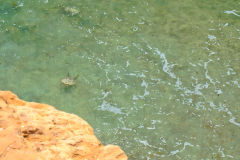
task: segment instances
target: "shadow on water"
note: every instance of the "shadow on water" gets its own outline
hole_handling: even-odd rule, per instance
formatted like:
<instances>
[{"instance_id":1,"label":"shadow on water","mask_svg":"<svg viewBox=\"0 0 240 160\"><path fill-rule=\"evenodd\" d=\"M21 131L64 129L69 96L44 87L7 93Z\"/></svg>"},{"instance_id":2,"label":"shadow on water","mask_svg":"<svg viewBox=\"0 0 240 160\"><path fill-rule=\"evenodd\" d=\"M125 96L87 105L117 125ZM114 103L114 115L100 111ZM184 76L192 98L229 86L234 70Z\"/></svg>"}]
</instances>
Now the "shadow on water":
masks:
<instances>
[{"instance_id":1,"label":"shadow on water","mask_svg":"<svg viewBox=\"0 0 240 160\"><path fill-rule=\"evenodd\" d=\"M67 94L74 92L76 90L77 86L76 85L72 86L67 86L63 84L61 84L60 89L61 87L61 92L65 93L69 93Z\"/></svg>"}]
</instances>

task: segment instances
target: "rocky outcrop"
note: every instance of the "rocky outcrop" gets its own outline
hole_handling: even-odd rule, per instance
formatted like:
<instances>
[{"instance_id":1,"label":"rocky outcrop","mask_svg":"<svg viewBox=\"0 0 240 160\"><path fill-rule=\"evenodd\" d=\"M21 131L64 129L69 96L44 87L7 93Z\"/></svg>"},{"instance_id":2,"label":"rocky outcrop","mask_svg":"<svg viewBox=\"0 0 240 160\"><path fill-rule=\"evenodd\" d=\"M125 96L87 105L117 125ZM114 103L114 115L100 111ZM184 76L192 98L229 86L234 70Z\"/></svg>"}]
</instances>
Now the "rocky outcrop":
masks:
<instances>
[{"instance_id":1,"label":"rocky outcrop","mask_svg":"<svg viewBox=\"0 0 240 160\"><path fill-rule=\"evenodd\" d=\"M28 102L21 100L15 95L8 91L0 91L0 160L127 160L127 156L125 154L118 146L111 145L103 146L101 142L95 137L93 130L89 124L78 116L60 111L49 105L30 102Z\"/></svg>"}]
</instances>

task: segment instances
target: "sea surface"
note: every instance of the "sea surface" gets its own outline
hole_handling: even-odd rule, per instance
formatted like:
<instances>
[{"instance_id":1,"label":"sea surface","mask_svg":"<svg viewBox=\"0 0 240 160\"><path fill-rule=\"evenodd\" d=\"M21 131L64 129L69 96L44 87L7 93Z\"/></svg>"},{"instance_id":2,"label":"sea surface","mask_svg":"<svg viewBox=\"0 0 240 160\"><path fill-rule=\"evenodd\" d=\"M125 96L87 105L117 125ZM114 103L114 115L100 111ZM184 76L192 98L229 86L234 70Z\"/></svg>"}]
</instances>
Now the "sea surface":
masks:
<instances>
[{"instance_id":1,"label":"sea surface","mask_svg":"<svg viewBox=\"0 0 240 160\"><path fill-rule=\"evenodd\" d=\"M10 90L24 100L50 104L61 110L78 115L87 121L94 129L96 135L103 144L112 144L119 145L126 153L130 160L240 160L240 0L108 0L0 0L0 90ZM67 87L61 84L61 79L65 78L68 74L72 77L79 76L75 86Z\"/></svg>"}]
</instances>

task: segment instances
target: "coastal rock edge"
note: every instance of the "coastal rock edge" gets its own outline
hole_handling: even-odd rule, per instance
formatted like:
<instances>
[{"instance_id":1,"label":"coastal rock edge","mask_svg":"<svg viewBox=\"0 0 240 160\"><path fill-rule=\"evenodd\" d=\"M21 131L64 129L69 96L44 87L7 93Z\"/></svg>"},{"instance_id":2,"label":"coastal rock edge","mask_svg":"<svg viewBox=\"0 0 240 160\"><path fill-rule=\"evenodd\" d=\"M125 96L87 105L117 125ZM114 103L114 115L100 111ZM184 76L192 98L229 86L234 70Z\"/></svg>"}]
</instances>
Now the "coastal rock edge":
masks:
<instances>
[{"instance_id":1,"label":"coastal rock edge","mask_svg":"<svg viewBox=\"0 0 240 160\"><path fill-rule=\"evenodd\" d=\"M127 157L120 147L113 145L108 145L104 146L96 137L92 128L89 124L78 116L60 111L49 105L31 102L27 102L19 99L16 95L9 91L0 91L0 160L74 160L127 160Z\"/></svg>"}]
</instances>

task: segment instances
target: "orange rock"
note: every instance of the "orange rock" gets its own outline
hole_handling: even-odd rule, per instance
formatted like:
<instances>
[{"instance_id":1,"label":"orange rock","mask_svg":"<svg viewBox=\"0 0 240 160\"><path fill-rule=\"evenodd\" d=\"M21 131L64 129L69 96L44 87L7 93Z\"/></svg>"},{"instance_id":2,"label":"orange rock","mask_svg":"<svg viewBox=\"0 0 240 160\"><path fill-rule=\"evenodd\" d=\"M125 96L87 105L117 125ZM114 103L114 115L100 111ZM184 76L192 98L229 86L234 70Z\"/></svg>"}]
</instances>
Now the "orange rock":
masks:
<instances>
[{"instance_id":1,"label":"orange rock","mask_svg":"<svg viewBox=\"0 0 240 160\"><path fill-rule=\"evenodd\" d=\"M101 142L96 137L91 126L86 121L75 115L56 110L55 108L49 105L30 102L25 102L9 91L0 91L0 160L127 160L127 156L125 154L118 146L111 145L103 146Z\"/></svg>"}]
</instances>

